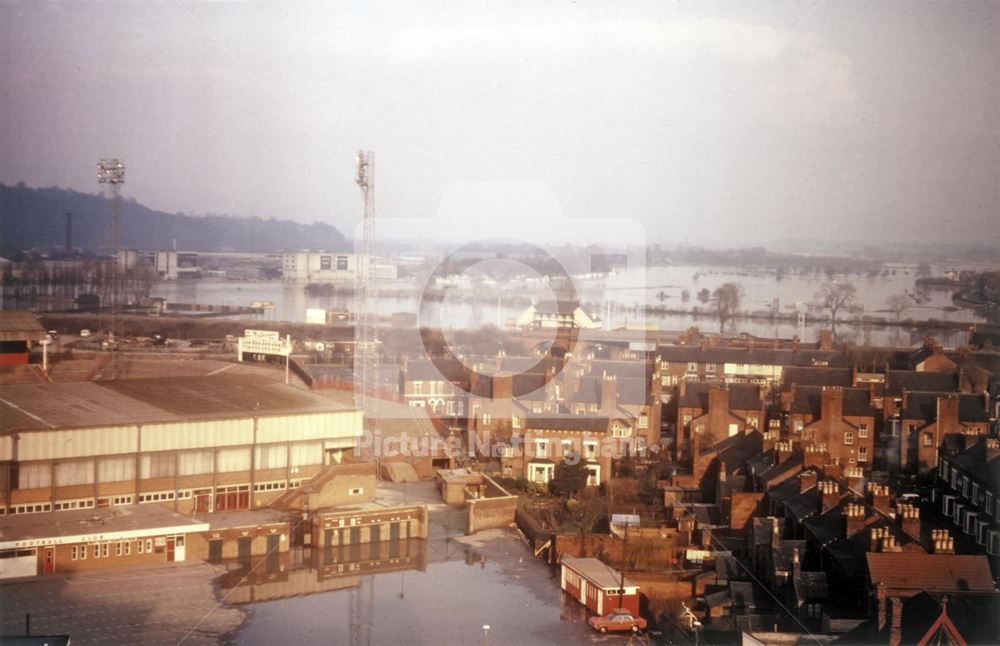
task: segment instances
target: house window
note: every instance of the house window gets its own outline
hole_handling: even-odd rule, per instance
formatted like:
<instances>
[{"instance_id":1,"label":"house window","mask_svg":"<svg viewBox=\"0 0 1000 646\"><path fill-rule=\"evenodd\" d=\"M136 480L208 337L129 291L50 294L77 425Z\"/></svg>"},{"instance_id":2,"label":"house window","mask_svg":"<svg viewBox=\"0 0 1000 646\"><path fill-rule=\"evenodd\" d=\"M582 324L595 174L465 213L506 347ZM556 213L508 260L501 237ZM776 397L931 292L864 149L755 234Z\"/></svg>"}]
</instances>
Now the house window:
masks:
<instances>
[{"instance_id":1,"label":"house window","mask_svg":"<svg viewBox=\"0 0 1000 646\"><path fill-rule=\"evenodd\" d=\"M482 423L485 424L490 424L492 419L492 414L489 412L484 412L482 415Z\"/></svg>"},{"instance_id":2,"label":"house window","mask_svg":"<svg viewBox=\"0 0 1000 646\"><path fill-rule=\"evenodd\" d=\"M682 420L682 424L685 428L688 427L692 419L692 415L683 415Z\"/></svg>"},{"instance_id":3,"label":"house window","mask_svg":"<svg viewBox=\"0 0 1000 646\"><path fill-rule=\"evenodd\" d=\"M973 503L977 505L980 503L979 498L979 487L978 483L972 483L972 495L971 499Z\"/></svg>"},{"instance_id":4,"label":"house window","mask_svg":"<svg viewBox=\"0 0 1000 646\"><path fill-rule=\"evenodd\" d=\"M597 457L597 442L588 441L583 444L583 449L585 459L593 459Z\"/></svg>"},{"instance_id":5,"label":"house window","mask_svg":"<svg viewBox=\"0 0 1000 646\"><path fill-rule=\"evenodd\" d=\"M858 450L858 462L868 462L868 447L864 446L860 446Z\"/></svg>"},{"instance_id":6,"label":"house window","mask_svg":"<svg viewBox=\"0 0 1000 646\"><path fill-rule=\"evenodd\" d=\"M80 560L86 560L87 558L88 548L86 544L79 546L79 556Z\"/></svg>"},{"instance_id":7,"label":"house window","mask_svg":"<svg viewBox=\"0 0 1000 646\"><path fill-rule=\"evenodd\" d=\"M338 255L336 259L336 267L338 271L346 271L348 268L348 257L345 255Z\"/></svg>"},{"instance_id":8,"label":"house window","mask_svg":"<svg viewBox=\"0 0 1000 646\"><path fill-rule=\"evenodd\" d=\"M863 439L868 437L869 428L867 423L859 423L859 429L858 436Z\"/></svg>"},{"instance_id":9,"label":"house window","mask_svg":"<svg viewBox=\"0 0 1000 646\"><path fill-rule=\"evenodd\" d=\"M643 412L639 415L638 426L641 429L648 429L649 425L649 421L647 413Z\"/></svg>"},{"instance_id":10,"label":"house window","mask_svg":"<svg viewBox=\"0 0 1000 646\"><path fill-rule=\"evenodd\" d=\"M561 444L562 456L566 456L570 455L574 453L573 448L573 444L572 440L566 439L562 439Z\"/></svg>"},{"instance_id":11,"label":"house window","mask_svg":"<svg viewBox=\"0 0 1000 646\"><path fill-rule=\"evenodd\" d=\"M331 270L332 266L332 261L331 256L325 255L320 257L320 270L327 271Z\"/></svg>"},{"instance_id":12,"label":"house window","mask_svg":"<svg viewBox=\"0 0 1000 646\"><path fill-rule=\"evenodd\" d=\"M796 433L802 433L804 425L803 420L799 419L795 419L793 423L793 428Z\"/></svg>"},{"instance_id":13,"label":"house window","mask_svg":"<svg viewBox=\"0 0 1000 646\"><path fill-rule=\"evenodd\" d=\"M755 417L749 417L747 421L749 427L753 429L757 429L758 427L758 419Z\"/></svg>"},{"instance_id":14,"label":"house window","mask_svg":"<svg viewBox=\"0 0 1000 646\"><path fill-rule=\"evenodd\" d=\"M117 542L116 545L115 552L115 556L119 557L123 555L123 546L122 542Z\"/></svg>"},{"instance_id":15,"label":"house window","mask_svg":"<svg viewBox=\"0 0 1000 646\"><path fill-rule=\"evenodd\" d=\"M689 362L688 364L687 371L690 372L697 372L698 370L698 363L696 362Z\"/></svg>"},{"instance_id":16,"label":"house window","mask_svg":"<svg viewBox=\"0 0 1000 646\"><path fill-rule=\"evenodd\" d=\"M152 548L152 539L147 539L145 543L145 548L147 553L152 553L153 549Z\"/></svg>"},{"instance_id":17,"label":"house window","mask_svg":"<svg viewBox=\"0 0 1000 646\"><path fill-rule=\"evenodd\" d=\"M137 543L137 553L139 554L143 554L144 552L144 542L140 539Z\"/></svg>"},{"instance_id":18,"label":"house window","mask_svg":"<svg viewBox=\"0 0 1000 646\"><path fill-rule=\"evenodd\" d=\"M994 511L994 497L993 492L987 491L985 495L985 505L984 505L986 512L992 515Z\"/></svg>"},{"instance_id":19,"label":"house window","mask_svg":"<svg viewBox=\"0 0 1000 646\"><path fill-rule=\"evenodd\" d=\"M520 429L521 427L521 421L519 416L517 415L513 415L511 421L512 428L516 429Z\"/></svg>"},{"instance_id":20,"label":"house window","mask_svg":"<svg viewBox=\"0 0 1000 646\"><path fill-rule=\"evenodd\" d=\"M101 545L101 557L104 558L108 558L109 556L109 543L104 543L102 544Z\"/></svg>"},{"instance_id":21,"label":"house window","mask_svg":"<svg viewBox=\"0 0 1000 646\"><path fill-rule=\"evenodd\" d=\"M548 456L548 440L535 440L535 457L544 457Z\"/></svg>"},{"instance_id":22,"label":"house window","mask_svg":"<svg viewBox=\"0 0 1000 646\"><path fill-rule=\"evenodd\" d=\"M77 546L73 545L75 546L71 546L71 560L75 560L74 561L78 559L78 550Z\"/></svg>"},{"instance_id":23,"label":"house window","mask_svg":"<svg viewBox=\"0 0 1000 646\"><path fill-rule=\"evenodd\" d=\"M420 381L413 381L413 393L417 395L422 394L423 383Z\"/></svg>"},{"instance_id":24,"label":"house window","mask_svg":"<svg viewBox=\"0 0 1000 646\"><path fill-rule=\"evenodd\" d=\"M845 445L854 445L854 435L853 431L845 431L843 439Z\"/></svg>"},{"instance_id":25,"label":"house window","mask_svg":"<svg viewBox=\"0 0 1000 646\"><path fill-rule=\"evenodd\" d=\"M714 363L707 363L705 367L706 372L713 373L717 372L716 371L716 364Z\"/></svg>"},{"instance_id":26,"label":"house window","mask_svg":"<svg viewBox=\"0 0 1000 646\"><path fill-rule=\"evenodd\" d=\"M587 486L598 486L600 483L600 467L597 465L589 465L588 468L588 473Z\"/></svg>"},{"instance_id":27,"label":"house window","mask_svg":"<svg viewBox=\"0 0 1000 646\"><path fill-rule=\"evenodd\" d=\"M923 433L923 446L928 447L933 446L933 433Z\"/></svg>"}]
</instances>

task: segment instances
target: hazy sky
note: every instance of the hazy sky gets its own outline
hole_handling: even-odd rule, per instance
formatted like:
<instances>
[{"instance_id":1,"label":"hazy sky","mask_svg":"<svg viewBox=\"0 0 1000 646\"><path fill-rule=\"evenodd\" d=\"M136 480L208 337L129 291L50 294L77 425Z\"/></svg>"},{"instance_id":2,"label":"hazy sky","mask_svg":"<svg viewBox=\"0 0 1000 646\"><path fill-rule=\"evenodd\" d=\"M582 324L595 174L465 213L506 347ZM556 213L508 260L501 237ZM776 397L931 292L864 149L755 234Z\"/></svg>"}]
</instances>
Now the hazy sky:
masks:
<instances>
[{"instance_id":1,"label":"hazy sky","mask_svg":"<svg viewBox=\"0 0 1000 646\"><path fill-rule=\"evenodd\" d=\"M1000 240L1000 2L848 2L476 3L100 3L32 2L0 3L0 182L96 191L94 164L100 156L120 156L127 164L126 194L156 209L329 221L350 234L361 216L360 195L353 181L354 152L361 145L377 153L377 209L380 217L430 217L473 182L534 182L550 194L565 217L635 217L658 243L730 240L739 243L798 236L858 240Z\"/></svg>"}]
</instances>

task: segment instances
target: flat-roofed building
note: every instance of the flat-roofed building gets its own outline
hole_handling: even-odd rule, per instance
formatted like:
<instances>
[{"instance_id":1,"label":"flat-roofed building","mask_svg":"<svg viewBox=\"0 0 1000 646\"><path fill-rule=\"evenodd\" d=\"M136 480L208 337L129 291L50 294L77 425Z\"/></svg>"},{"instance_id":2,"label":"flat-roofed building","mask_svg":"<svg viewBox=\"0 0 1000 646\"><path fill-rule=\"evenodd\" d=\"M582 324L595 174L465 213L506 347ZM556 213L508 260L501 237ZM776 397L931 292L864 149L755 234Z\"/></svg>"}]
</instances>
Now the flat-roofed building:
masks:
<instances>
[{"instance_id":1,"label":"flat-roofed building","mask_svg":"<svg viewBox=\"0 0 1000 646\"><path fill-rule=\"evenodd\" d=\"M343 402L255 376L219 376L6 386L0 389L0 513L14 514L87 509L155 502L182 513L228 511L265 507L289 489L297 487L351 453L362 430L362 416L345 397Z\"/></svg>"}]
</instances>

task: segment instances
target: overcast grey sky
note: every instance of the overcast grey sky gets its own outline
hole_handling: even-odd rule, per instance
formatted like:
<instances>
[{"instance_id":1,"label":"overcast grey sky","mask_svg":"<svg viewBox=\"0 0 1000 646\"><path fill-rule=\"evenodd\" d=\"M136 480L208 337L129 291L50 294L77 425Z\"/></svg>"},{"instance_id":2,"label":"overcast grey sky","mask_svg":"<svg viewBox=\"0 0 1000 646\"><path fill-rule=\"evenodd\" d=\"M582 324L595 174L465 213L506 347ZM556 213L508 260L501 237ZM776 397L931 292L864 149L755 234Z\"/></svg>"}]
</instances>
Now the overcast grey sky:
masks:
<instances>
[{"instance_id":1,"label":"overcast grey sky","mask_svg":"<svg viewBox=\"0 0 1000 646\"><path fill-rule=\"evenodd\" d=\"M383 217L434 216L446 193L465 182L536 182L552 192L565 217L635 217L654 241L697 243L700 239L752 242L777 238L1000 240L1000 2L759 2L375 4L317 3L60 3L33 1L0 4L0 182L96 191L94 164L100 156L121 156L129 167L125 193L156 209L328 221L350 234L360 218L360 196L353 182L353 153L360 145L377 152L378 214Z\"/></svg>"}]
</instances>

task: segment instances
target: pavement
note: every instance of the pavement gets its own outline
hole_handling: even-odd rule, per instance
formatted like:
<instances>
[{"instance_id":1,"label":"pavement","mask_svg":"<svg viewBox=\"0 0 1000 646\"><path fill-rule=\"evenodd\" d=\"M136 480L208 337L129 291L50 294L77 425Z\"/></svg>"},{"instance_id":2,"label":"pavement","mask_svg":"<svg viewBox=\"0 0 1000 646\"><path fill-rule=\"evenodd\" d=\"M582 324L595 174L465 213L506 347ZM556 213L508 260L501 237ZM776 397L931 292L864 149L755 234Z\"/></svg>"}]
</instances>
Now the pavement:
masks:
<instances>
[{"instance_id":1,"label":"pavement","mask_svg":"<svg viewBox=\"0 0 1000 646\"><path fill-rule=\"evenodd\" d=\"M215 567L207 564L187 564L150 570L123 570L72 575L58 575L25 582L0 585L0 636L24 635L25 613L31 613L31 634L52 635L69 634L73 644L209 644L226 643L244 620L244 613L236 608L219 605L220 594L213 582L220 573Z\"/></svg>"}]
</instances>

